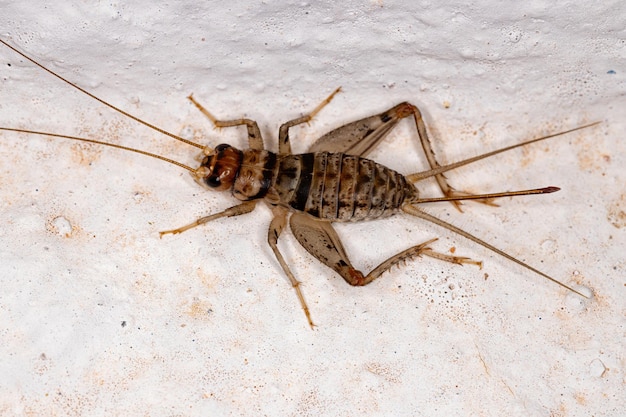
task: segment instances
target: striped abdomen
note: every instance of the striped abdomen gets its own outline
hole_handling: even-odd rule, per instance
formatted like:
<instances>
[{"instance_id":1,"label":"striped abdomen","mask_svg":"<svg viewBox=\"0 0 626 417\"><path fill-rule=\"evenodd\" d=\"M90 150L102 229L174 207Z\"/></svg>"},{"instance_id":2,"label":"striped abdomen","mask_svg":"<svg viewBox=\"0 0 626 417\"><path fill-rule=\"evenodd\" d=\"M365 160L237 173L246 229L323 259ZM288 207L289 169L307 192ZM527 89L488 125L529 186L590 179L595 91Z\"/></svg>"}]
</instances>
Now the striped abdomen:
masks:
<instances>
[{"instance_id":1,"label":"striped abdomen","mask_svg":"<svg viewBox=\"0 0 626 417\"><path fill-rule=\"evenodd\" d=\"M332 221L354 221L372 219L393 214L401 205L405 199L416 195L417 191L413 185L406 182L404 176L384 166L366 158L340 153L317 152L297 155L279 156L277 175L273 185L280 198L281 202L296 210L302 211L319 218Z\"/></svg>"}]
</instances>

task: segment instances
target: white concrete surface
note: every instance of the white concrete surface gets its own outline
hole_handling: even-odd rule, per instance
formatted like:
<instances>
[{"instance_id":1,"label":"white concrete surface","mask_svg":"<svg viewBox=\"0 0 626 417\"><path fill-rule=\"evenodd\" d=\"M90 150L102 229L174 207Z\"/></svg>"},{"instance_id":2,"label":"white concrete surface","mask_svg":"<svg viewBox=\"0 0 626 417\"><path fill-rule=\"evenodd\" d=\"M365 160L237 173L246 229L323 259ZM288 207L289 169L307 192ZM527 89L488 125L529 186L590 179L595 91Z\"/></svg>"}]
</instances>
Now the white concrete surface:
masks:
<instances>
[{"instance_id":1,"label":"white concrete surface","mask_svg":"<svg viewBox=\"0 0 626 417\"><path fill-rule=\"evenodd\" d=\"M340 84L344 90L313 123L292 133L298 152L332 128L408 99L422 108L439 156L444 163L594 120L603 120L600 126L487 160L448 174L453 186L481 193L552 185L563 187L559 194L503 200L499 209L468 203L461 215L445 203L428 209L572 286L595 294L590 301L575 295L458 236L407 216L337 227L355 264L366 271L400 249L438 236L437 249L484 260L484 270L423 259L411 262L364 288L353 288L308 255L286 231L280 246L303 286L317 328L312 332L265 239L271 214L265 206L242 218L222 220L177 236L160 239L157 233L234 204L232 197L204 191L181 169L134 154L47 138L0 133L0 415L164 416L193 415L348 416L618 416L625 408L624 352L626 212L626 35L623 2L497 2L423 1L267 2L234 0L229 2L2 2L0 37L98 96L168 130L213 145L224 141L245 147L243 130L216 131L184 98L191 92L220 118L249 117L260 122L268 148L275 150L279 124L308 111ZM2 47L0 51L0 125L87 136L149 150L192 164L196 152L110 111ZM425 167L411 123L405 122L371 157L406 174ZM423 184L423 194L435 194L431 183Z\"/></svg>"}]
</instances>

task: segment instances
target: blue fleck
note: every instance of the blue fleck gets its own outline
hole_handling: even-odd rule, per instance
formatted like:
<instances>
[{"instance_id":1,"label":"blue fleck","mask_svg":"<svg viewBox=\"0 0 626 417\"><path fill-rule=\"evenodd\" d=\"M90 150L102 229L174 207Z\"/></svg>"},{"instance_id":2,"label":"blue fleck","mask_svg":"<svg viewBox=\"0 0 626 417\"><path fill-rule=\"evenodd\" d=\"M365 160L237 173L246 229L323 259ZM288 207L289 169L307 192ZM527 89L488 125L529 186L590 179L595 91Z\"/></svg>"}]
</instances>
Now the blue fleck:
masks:
<instances>
[{"instance_id":1,"label":"blue fleck","mask_svg":"<svg viewBox=\"0 0 626 417\"><path fill-rule=\"evenodd\" d=\"M616 74L616 71L614 70L611 70L607 71L607 74Z\"/></svg>"}]
</instances>

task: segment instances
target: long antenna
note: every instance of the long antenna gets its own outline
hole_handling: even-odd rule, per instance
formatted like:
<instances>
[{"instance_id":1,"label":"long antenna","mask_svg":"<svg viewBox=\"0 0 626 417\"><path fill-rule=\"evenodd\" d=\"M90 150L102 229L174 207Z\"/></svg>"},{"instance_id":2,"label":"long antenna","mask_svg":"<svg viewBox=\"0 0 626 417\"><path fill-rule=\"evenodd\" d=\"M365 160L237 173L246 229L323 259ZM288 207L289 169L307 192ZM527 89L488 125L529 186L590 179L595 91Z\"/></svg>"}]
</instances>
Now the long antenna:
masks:
<instances>
[{"instance_id":1,"label":"long antenna","mask_svg":"<svg viewBox=\"0 0 626 417\"><path fill-rule=\"evenodd\" d=\"M174 160L156 154L141 150L124 146L106 142L90 139L66 135L22 129L1 127L0 130L39 135L75 140L90 143L107 146L115 148L133 152L154 158L176 165L193 173L197 172L195 169Z\"/></svg>"},{"instance_id":2,"label":"long antenna","mask_svg":"<svg viewBox=\"0 0 626 417\"><path fill-rule=\"evenodd\" d=\"M120 113L158 132L182 142L204 150L204 146L185 139L149 123L115 106L103 100L54 72L28 56L6 42L0 39L0 43L6 46L21 56L45 71L99 102Z\"/></svg>"}]
</instances>

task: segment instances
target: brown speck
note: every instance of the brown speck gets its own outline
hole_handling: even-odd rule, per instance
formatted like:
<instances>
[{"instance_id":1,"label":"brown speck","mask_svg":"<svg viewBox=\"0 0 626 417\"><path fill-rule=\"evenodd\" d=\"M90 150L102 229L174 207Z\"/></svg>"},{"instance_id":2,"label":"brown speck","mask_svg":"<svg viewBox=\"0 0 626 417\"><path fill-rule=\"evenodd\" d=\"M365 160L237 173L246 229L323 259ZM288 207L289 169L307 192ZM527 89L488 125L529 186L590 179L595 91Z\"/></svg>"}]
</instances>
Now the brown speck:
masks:
<instances>
[{"instance_id":1,"label":"brown speck","mask_svg":"<svg viewBox=\"0 0 626 417\"><path fill-rule=\"evenodd\" d=\"M607 220L615 227L619 229L626 226L626 194L622 194L619 199L615 200L606 207L608 211L607 216Z\"/></svg>"}]
</instances>

